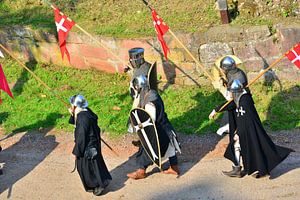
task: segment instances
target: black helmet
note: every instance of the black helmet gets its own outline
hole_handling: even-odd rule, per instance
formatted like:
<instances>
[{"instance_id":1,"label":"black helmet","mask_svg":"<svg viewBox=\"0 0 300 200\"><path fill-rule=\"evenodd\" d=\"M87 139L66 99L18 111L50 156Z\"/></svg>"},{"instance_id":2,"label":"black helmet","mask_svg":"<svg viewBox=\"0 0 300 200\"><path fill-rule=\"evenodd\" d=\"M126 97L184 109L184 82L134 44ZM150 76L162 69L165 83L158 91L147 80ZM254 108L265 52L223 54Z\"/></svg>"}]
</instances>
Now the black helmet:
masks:
<instances>
[{"instance_id":1,"label":"black helmet","mask_svg":"<svg viewBox=\"0 0 300 200\"><path fill-rule=\"evenodd\" d=\"M229 92L235 93L239 93L243 91L244 87L242 83L241 83L239 79L234 79L236 80L233 80L231 84L229 90L231 91Z\"/></svg>"},{"instance_id":2,"label":"black helmet","mask_svg":"<svg viewBox=\"0 0 300 200\"><path fill-rule=\"evenodd\" d=\"M228 56L224 57L220 62L220 66L222 70L223 69L226 73L231 70L236 68L236 64L234 59L232 57Z\"/></svg>"},{"instance_id":3,"label":"black helmet","mask_svg":"<svg viewBox=\"0 0 300 200\"><path fill-rule=\"evenodd\" d=\"M129 50L129 60L133 68L138 68L145 62L144 57L144 49L142 48L136 47L138 48L133 48Z\"/></svg>"}]
</instances>

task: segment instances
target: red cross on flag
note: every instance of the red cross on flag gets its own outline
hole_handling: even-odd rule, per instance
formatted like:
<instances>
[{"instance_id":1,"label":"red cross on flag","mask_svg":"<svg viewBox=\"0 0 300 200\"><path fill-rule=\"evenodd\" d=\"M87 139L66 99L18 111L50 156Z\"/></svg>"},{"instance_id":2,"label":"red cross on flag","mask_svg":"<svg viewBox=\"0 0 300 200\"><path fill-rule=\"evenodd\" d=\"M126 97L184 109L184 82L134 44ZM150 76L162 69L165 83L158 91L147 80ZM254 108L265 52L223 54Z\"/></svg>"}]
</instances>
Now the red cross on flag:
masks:
<instances>
[{"instance_id":1,"label":"red cross on flag","mask_svg":"<svg viewBox=\"0 0 300 200\"><path fill-rule=\"evenodd\" d=\"M163 37L165 33L169 30L169 27L164 23L162 18L159 17L154 9L152 9L152 13L153 23L154 24L158 39L160 41L164 54L164 55L167 60L167 54L169 51L169 49Z\"/></svg>"},{"instance_id":2,"label":"red cross on flag","mask_svg":"<svg viewBox=\"0 0 300 200\"><path fill-rule=\"evenodd\" d=\"M286 57L300 69L300 43L298 44L291 50L286 54Z\"/></svg>"},{"instance_id":3,"label":"red cross on flag","mask_svg":"<svg viewBox=\"0 0 300 200\"><path fill-rule=\"evenodd\" d=\"M13 96L12 92L11 92L5 76L1 65L0 63L0 89L7 93L7 94L13 98ZM0 99L0 103L2 103L1 97Z\"/></svg>"},{"instance_id":4,"label":"red cross on flag","mask_svg":"<svg viewBox=\"0 0 300 200\"><path fill-rule=\"evenodd\" d=\"M54 11L55 19L55 23L57 28L59 43L62 56L62 59L64 59L64 54L66 53L67 56L70 63L70 56L68 51L66 47L66 40L69 32L75 24L75 22L73 21L69 21L67 16L63 15L60 14L60 10L57 8L55 8Z\"/></svg>"}]
</instances>

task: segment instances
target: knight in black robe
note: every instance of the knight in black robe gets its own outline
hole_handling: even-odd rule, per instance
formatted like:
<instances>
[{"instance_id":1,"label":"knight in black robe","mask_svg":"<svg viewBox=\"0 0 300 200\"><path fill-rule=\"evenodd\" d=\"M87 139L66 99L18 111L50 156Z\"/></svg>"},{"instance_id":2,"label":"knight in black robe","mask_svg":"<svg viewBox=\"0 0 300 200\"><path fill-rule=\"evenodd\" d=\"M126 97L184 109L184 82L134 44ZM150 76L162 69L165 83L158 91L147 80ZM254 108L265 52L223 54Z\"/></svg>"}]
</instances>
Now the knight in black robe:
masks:
<instances>
[{"instance_id":1,"label":"knight in black robe","mask_svg":"<svg viewBox=\"0 0 300 200\"><path fill-rule=\"evenodd\" d=\"M160 146L160 150L162 157L169 158L170 167L166 170L163 171L163 173L168 174L179 175L178 161L177 160L176 152L181 152L180 149L176 133L170 122L164 109L164 104L160 96L156 91L149 88L146 77L142 75L134 79L133 84L138 92L139 98L139 102L138 107L146 110L150 115L155 124L157 130ZM153 163L142 146L139 146L139 150L136 156L136 162L138 167L137 171L127 174L128 177L134 179L141 179L146 177L146 171L147 167Z\"/></svg>"},{"instance_id":2,"label":"knight in black robe","mask_svg":"<svg viewBox=\"0 0 300 200\"><path fill-rule=\"evenodd\" d=\"M74 134L75 140L75 144L72 152L76 158L76 167L84 187L86 191L95 193L93 194L99 196L102 192L108 185L112 178L107 168L102 155L101 150L101 142L100 133L101 131L97 123L98 118L96 114L92 110L87 107L89 103L80 95L76 95L70 98L70 102L72 106L70 110L71 116L69 122L70 123L75 125L75 130Z\"/></svg>"},{"instance_id":3,"label":"knight in black robe","mask_svg":"<svg viewBox=\"0 0 300 200\"><path fill-rule=\"evenodd\" d=\"M253 102L252 96L244 87L242 83L237 78L231 82L230 89L234 100L222 110L235 110L236 127L233 138L229 144L224 155L228 159L234 163L233 170L228 172L222 172L226 175L233 177L241 177L246 174L250 175L254 173L254 177L258 178L270 174L270 172L290 154L293 150L283 147L274 144L264 129L261 122ZM240 154L243 162L243 170L241 173L240 158ZM218 112L221 105L215 109Z\"/></svg>"},{"instance_id":4,"label":"knight in black robe","mask_svg":"<svg viewBox=\"0 0 300 200\"><path fill-rule=\"evenodd\" d=\"M246 88L248 81L246 74L241 69L236 66L236 62L233 58L229 56L225 56L220 62L220 68L225 76L226 76L226 80L222 78L223 85L227 88L227 90L224 95L227 100L231 99L230 93L227 86L232 84L233 80L238 79L249 94L250 94L250 92L249 88ZM221 110L226 112L228 116L229 132L229 142L233 144L234 142L234 137L236 129L236 115L235 108L234 106L232 107L227 107L226 110ZM240 148L237 144L234 148L234 146L230 146L227 150L226 154L230 153L231 155L240 154ZM217 113L215 112L219 112L223 104L214 109L211 115L213 115ZM239 165L236 158L233 160L234 166L238 166ZM224 133L220 133L221 136Z\"/></svg>"}]
</instances>

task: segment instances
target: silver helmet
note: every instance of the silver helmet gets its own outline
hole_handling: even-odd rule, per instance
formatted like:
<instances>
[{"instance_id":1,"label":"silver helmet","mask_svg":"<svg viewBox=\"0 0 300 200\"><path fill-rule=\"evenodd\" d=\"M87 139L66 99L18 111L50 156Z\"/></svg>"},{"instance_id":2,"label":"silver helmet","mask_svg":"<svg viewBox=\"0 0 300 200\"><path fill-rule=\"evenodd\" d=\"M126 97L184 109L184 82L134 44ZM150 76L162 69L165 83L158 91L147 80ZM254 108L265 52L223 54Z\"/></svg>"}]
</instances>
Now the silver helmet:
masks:
<instances>
[{"instance_id":1,"label":"silver helmet","mask_svg":"<svg viewBox=\"0 0 300 200\"><path fill-rule=\"evenodd\" d=\"M72 105L80 108L84 108L88 107L88 103L86 99L81 95L77 94L79 95L75 95L69 98L71 99L69 100L71 104Z\"/></svg>"},{"instance_id":2,"label":"silver helmet","mask_svg":"<svg viewBox=\"0 0 300 200\"><path fill-rule=\"evenodd\" d=\"M234 79L236 80L233 80L230 86L230 92L235 93L239 93L243 91L244 87L242 83L241 83L239 79Z\"/></svg>"},{"instance_id":3,"label":"silver helmet","mask_svg":"<svg viewBox=\"0 0 300 200\"><path fill-rule=\"evenodd\" d=\"M138 68L145 62L144 55L144 48L136 47L137 48L133 48L129 50L129 60L133 68Z\"/></svg>"},{"instance_id":4,"label":"silver helmet","mask_svg":"<svg viewBox=\"0 0 300 200\"><path fill-rule=\"evenodd\" d=\"M236 64L234 59L232 57L228 56L224 57L220 62L220 66L222 70L223 69L225 72L226 73L230 71L231 70L236 68Z\"/></svg>"},{"instance_id":5,"label":"silver helmet","mask_svg":"<svg viewBox=\"0 0 300 200\"><path fill-rule=\"evenodd\" d=\"M148 83L148 81L145 75L141 75L133 79L133 86L139 93L142 89L147 88L148 84L147 81Z\"/></svg>"}]
</instances>

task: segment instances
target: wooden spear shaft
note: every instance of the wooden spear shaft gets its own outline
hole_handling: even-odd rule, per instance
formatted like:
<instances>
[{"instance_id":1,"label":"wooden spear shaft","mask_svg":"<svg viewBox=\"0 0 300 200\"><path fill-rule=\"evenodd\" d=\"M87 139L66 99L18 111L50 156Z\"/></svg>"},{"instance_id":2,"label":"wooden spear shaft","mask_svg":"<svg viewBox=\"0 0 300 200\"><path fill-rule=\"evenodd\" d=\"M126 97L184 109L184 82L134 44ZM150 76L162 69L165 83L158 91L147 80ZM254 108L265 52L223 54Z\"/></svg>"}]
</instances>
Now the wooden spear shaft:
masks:
<instances>
[{"instance_id":1,"label":"wooden spear shaft","mask_svg":"<svg viewBox=\"0 0 300 200\"><path fill-rule=\"evenodd\" d=\"M205 74L211 81L212 82L214 81L212 77L200 63L187 48L179 39L169 27L169 30L168 30L170 33L176 40L184 49L189 55L196 63L203 71ZM147 0L142 0L147 7L152 11L152 7L151 6Z\"/></svg>"},{"instance_id":2,"label":"wooden spear shaft","mask_svg":"<svg viewBox=\"0 0 300 200\"><path fill-rule=\"evenodd\" d=\"M0 47L8 54L14 59L18 62L18 64L24 68L39 82L46 88L57 98L64 104L66 108L69 108L69 104L68 104L59 96L44 82L33 72L25 65L18 59L8 50L1 44L0 43ZM110 145L101 138L101 140L115 155L119 156L112 148Z\"/></svg>"},{"instance_id":3,"label":"wooden spear shaft","mask_svg":"<svg viewBox=\"0 0 300 200\"><path fill-rule=\"evenodd\" d=\"M285 57L285 54L282 55L282 56L272 63L269 67L264 70L260 72L260 74L249 83L248 83L246 87L249 87L255 82L269 70L272 68ZM228 100L224 105L223 105L219 111L220 113L231 101L232 103L233 99Z\"/></svg>"},{"instance_id":4,"label":"wooden spear shaft","mask_svg":"<svg viewBox=\"0 0 300 200\"><path fill-rule=\"evenodd\" d=\"M75 22L75 26L85 34L89 37L95 42L107 51L113 56L120 62L125 66L129 67L132 71L133 68L129 65L126 63L119 57L113 52L112 51L112 50L107 47L102 43L100 42L94 37L84 29L76 23ZM44 1L49 5L50 5L52 9L56 10L56 7L54 6L49 2L45 0ZM69 18L69 17L67 19L70 21L74 21ZM61 15L64 15L64 13L60 12Z\"/></svg>"},{"instance_id":5,"label":"wooden spear shaft","mask_svg":"<svg viewBox=\"0 0 300 200\"><path fill-rule=\"evenodd\" d=\"M18 59L7 49L1 44L0 43L0 47L8 54L14 59L16 60L18 64L28 71L31 75L47 89L64 104L67 108L69 107L67 103L50 88L47 84L43 81L31 70Z\"/></svg>"}]
</instances>

